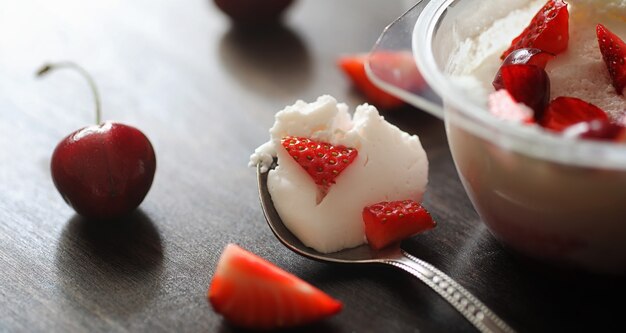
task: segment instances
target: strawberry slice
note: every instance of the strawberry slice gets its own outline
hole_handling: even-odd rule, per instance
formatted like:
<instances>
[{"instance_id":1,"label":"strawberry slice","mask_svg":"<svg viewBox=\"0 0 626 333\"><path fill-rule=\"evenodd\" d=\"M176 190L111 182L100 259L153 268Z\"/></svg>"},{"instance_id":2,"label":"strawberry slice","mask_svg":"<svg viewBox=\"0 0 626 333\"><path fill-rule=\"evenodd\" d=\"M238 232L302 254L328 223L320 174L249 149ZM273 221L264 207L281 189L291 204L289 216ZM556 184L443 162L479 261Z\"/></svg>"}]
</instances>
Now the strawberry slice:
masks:
<instances>
[{"instance_id":1,"label":"strawberry slice","mask_svg":"<svg viewBox=\"0 0 626 333\"><path fill-rule=\"evenodd\" d=\"M414 92L420 90L425 86L425 82L417 68L410 52L402 52L379 52L373 53L370 57L370 65L375 72L385 81L406 90ZM379 108L389 110L405 105L404 101L386 92L374 85L366 74L365 65L368 55L363 54L340 57L337 64L352 81L354 85L365 97L368 102Z\"/></svg>"},{"instance_id":2,"label":"strawberry slice","mask_svg":"<svg viewBox=\"0 0 626 333\"><path fill-rule=\"evenodd\" d=\"M521 64L514 64L501 67L500 69L501 79L500 83L494 81L493 85L496 90L505 89L511 94L515 101L522 103L530 107L534 112L536 117L540 117L549 101L550 87L550 81L548 76L544 69L535 65Z\"/></svg>"},{"instance_id":3,"label":"strawberry slice","mask_svg":"<svg viewBox=\"0 0 626 333\"><path fill-rule=\"evenodd\" d=\"M423 89L427 85L416 65L412 52L406 51L377 51L369 54L369 61L371 69L384 81L411 92L417 92Z\"/></svg>"},{"instance_id":4,"label":"strawberry slice","mask_svg":"<svg viewBox=\"0 0 626 333\"><path fill-rule=\"evenodd\" d=\"M608 121L608 117L603 110L592 104L577 98L571 97L558 97L549 104L539 122L542 127L558 132L561 132L567 128L578 123L587 122L594 120L599 120Z\"/></svg>"},{"instance_id":5,"label":"strawberry slice","mask_svg":"<svg viewBox=\"0 0 626 333\"><path fill-rule=\"evenodd\" d=\"M508 55L504 60L501 67L519 64L534 65L545 70L546 64L556 56L552 54L535 48L523 48L515 50ZM499 69L494 79L493 84L495 86L502 86L502 78L501 69Z\"/></svg>"},{"instance_id":6,"label":"strawberry slice","mask_svg":"<svg viewBox=\"0 0 626 333\"><path fill-rule=\"evenodd\" d=\"M354 161L358 154L357 149L340 146L334 146L325 142L318 142L307 138L288 136L281 140L282 145L287 151L290 156L312 177L316 184L320 186L325 193L331 185L335 183L335 179Z\"/></svg>"},{"instance_id":7,"label":"strawberry slice","mask_svg":"<svg viewBox=\"0 0 626 333\"><path fill-rule=\"evenodd\" d=\"M623 95L624 88L626 85L626 43L600 23L596 28L596 32L600 50L616 91L618 95Z\"/></svg>"},{"instance_id":8,"label":"strawberry slice","mask_svg":"<svg viewBox=\"0 0 626 333\"><path fill-rule=\"evenodd\" d=\"M416 234L433 228L437 225L428 212L419 204L411 200L403 200L405 201L381 202L364 208L362 214L365 227L365 235L370 246L374 249L378 250Z\"/></svg>"},{"instance_id":9,"label":"strawberry slice","mask_svg":"<svg viewBox=\"0 0 626 333\"><path fill-rule=\"evenodd\" d=\"M607 119L596 119L589 121L576 124L566 128L563 132L563 136L573 137L577 137L585 139L621 142L626 142L626 127L613 123Z\"/></svg>"},{"instance_id":10,"label":"strawberry slice","mask_svg":"<svg viewBox=\"0 0 626 333\"><path fill-rule=\"evenodd\" d=\"M502 89L493 93L488 96L488 108L491 113L498 118L504 120L529 124L534 123L534 114L532 109L525 105L516 102L507 90Z\"/></svg>"},{"instance_id":11,"label":"strawberry slice","mask_svg":"<svg viewBox=\"0 0 626 333\"><path fill-rule=\"evenodd\" d=\"M505 59L510 53L517 49L524 48L537 48L556 55L566 50L568 45L569 37L569 14L566 3L561 0L549 0L536 14L522 33L512 41L511 46L502 54L501 59Z\"/></svg>"},{"instance_id":12,"label":"strawberry slice","mask_svg":"<svg viewBox=\"0 0 626 333\"><path fill-rule=\"evenodd\" d=\"M342 308L342 304L306 282L272 264L264 259L233 244L228 244L222 253L208 291L208 299L214 310L218 313L222 314L227 321L236 326L244 328L266 330L304 325L338 313Z\"/></svg>"}]
</instances>

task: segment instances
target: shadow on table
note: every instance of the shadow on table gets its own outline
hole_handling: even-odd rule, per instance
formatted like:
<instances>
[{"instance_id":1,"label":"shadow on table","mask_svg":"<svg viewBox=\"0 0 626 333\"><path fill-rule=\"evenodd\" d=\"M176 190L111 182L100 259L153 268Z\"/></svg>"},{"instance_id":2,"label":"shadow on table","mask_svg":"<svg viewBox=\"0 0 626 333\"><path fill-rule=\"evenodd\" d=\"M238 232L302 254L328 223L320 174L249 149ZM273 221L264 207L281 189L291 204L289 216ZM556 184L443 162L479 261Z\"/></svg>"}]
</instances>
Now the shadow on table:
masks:
<instances>
[{"instance_id":1,"label":"shadow on table","mask_svg":"<svg viewBox=\"0 0 626 333\"><path fill-rule=\"evenodd\" d=\"M58 278L63 291L74 305L85 308L81 310L99 314L103 316L123 317L141 310L157 292L162 271L163 251L159 232L150 219L139 210L123 220L106 223L102 222L89 221L77 215L70 219L60 236L56 253L56 266Z\"/></svg>"},{"instance_id":2,"label":"shadow on table","mask_svg":"<svg viewBox=\"0 0 626 333\"><path fill-rule=\"evenodd\" d=\"M623 313L623 307L616 305L615 301L626 298L626 290L623 286L626 281L624 277L593 274L576 268L561 266L531 259L503 246L496 241L485 228L481 227L475 238L467 240L456 263L454 275L459 277L460 283L469 285L469 279L480 292L484 302L502 310L501 316L505 317L518 331L537 332L576 331L604 331L603 328L610 328Z\"/></svg>"},{"instance_id":3,"label":"shadow on table","mask_svg":"<svg viewBox=\"0 0 626 333\"><path fill-rule=\"evenodd\" d=\"M224 34L219 45L219 53L224 67L237 79L244 88L263 95L275 96L282 92L289 96L293 95L305 89L310 81L312 73L310 57L306 46L298 35L288 28L281 24L276 24L252 29L243 28L233 25L228 32Z\"/></svg>"}]
</instances>

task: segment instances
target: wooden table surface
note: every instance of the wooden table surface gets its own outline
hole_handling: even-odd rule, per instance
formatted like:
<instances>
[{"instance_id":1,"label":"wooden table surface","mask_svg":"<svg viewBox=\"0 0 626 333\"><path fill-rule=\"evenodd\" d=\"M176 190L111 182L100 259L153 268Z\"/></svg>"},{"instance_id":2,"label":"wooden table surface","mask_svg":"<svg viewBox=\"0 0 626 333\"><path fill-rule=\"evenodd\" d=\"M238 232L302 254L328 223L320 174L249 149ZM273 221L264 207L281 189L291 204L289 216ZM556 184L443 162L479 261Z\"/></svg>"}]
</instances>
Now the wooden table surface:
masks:
<instances>
[{"instance_id":1,"label":"wooden table surface","mask_svg":"<svg viewBox=\"0 0 626 333\"><path fill-rule=\"evenodd\" d=\"M254 169L247 167L248 157L255 147L267 140L274 113L297 99L311 101L321 94L331 94L353 107L364 101L335 66L338 55L368 51L384 27L407 8L406 2L366 0L299 0L287 14L283 26L264 33L236 30L209 0L6 1L0 8L0 331L19 332L143 331L156 332L236 332L210 309L205 294L223 246L234 242L299 276L345 303L343 312L305 330L313 332L474 332L473 327L423 284L403 272L384 267L352 267L323 264L302 258L282 246L266 226L258 201ZM454 168L441 122L417 109L407 108L385 115L390 122L420 136L430 159L430 181L425 203L439 223L436 230L406 241L407 250L441 269L471 291L520 332L580 331L611 323L625 328L620 318L625 307L609 301L624 299L623 279L594 276L578 272L550 269L517 256L498 244L481 223L464 192ZM152 140L157 156L157 170L153 186L139 210L118 228L103 227L84 220L65 204L52 184L48 163L55 145L67 134L93 122L92 98L82 78L67 70L38 81L34 76L36 67L49 60L74 60L93 73L103 96L104 117L139 127Z\"/></svg>"}]
</instances>

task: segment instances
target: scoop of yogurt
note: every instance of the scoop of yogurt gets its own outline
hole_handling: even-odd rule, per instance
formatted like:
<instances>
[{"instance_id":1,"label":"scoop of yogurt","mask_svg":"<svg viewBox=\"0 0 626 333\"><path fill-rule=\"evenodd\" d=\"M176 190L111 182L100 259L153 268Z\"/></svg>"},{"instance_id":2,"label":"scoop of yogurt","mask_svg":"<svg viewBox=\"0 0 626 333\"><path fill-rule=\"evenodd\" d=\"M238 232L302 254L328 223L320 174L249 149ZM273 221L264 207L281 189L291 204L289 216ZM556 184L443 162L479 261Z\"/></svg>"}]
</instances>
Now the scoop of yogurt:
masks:
<instances>
[{"instance_id":1,"label":"scoop of yogurt","mask_svg":"<svg viewBox=\"0 0 626 333\"><path fill-rule=\"evenodd\" d=\"M626 97L616 94L599 49L596 34L596 25L600 22L622 38L626 38L626 0L567 0L569 14L569 44L567 50L548 63L546 71L550 79L550 95L554 98L560 96L576 97L593 104L604 110L610 118L617 122L626 116ZM522 31L528 24L537 11L545 4L546 0L536 0L528 3L524 8L511 11L508 15L496 20L475 38L467 39L462 42L447 69L450 74L458 79L454 81L460 84L479 104L486 105L488 96L493 90L491 83L501 64L500 55Z\"/></svg>"},{"instance_id":2,"label":"scoop of yogurt","mask_svg":"<svg viewBox=\"0 0 626 333\"><path fill-rule=\"evenodd\" d=\"M310 104L300 100L277 113L274 124L270 131L270 140L256 149L250 158L250 167L260 164L263 171L268 170L274 158L278 158L278 166L268 173L268 188L275 206L286 227L306 245L320 252L327 253L357 246L366 242L362 217L364 207L383 201L389 201L410 199L420 202L426 189L428 169L427 156L417 136L407 134L385 120L372 105L365 104L357 107L352 117L348 111L348 106L325 94ZM300 165L291 158L281 144L281 139L287 136L297 136L353 148L358 151L358 156L338 177L320 202L318 186Z\"/></svg>"}]
</instances>

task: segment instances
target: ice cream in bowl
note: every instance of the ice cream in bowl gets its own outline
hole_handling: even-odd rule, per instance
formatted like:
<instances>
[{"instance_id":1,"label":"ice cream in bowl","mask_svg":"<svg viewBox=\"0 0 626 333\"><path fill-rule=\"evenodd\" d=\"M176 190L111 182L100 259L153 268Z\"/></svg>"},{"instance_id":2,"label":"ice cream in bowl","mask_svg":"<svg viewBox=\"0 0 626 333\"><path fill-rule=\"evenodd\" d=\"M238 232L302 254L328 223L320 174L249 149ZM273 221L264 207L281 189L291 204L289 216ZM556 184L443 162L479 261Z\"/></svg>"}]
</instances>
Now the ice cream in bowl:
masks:
<instances>
[{"instance_id":1,"label":"ice cream in bowl","mask_svg":"<svg viewBox=\"0 0 626 333\"><path fill-rule=\"evenodd\" d=\"M626 132L625 128L626 100L623 89L626 84L626 47L622 48L626 35L626 1L544 0L535 1L434 0L422 1L386 29L371 54L368 73L376 84L412 104L443 119L450 147L460 178L473 205L490 232L507 247L532 257L603 273L626 274ZM428 85L418 91L410 91L395 83L393 67L377 62L377 53L411 51L416 64Z\"/></svg>"}]
</instances>

